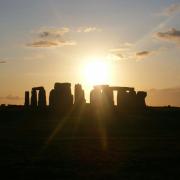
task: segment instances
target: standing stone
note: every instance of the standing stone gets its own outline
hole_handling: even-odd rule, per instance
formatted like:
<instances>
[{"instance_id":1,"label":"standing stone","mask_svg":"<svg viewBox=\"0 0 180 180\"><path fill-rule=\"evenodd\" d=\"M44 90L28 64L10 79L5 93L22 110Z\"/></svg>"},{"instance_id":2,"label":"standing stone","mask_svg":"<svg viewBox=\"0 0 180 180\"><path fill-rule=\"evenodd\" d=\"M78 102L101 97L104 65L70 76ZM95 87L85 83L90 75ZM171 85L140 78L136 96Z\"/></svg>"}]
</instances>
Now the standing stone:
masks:
<instances>
[{"instance_id":1,"label":"standing stone","mask_svg":"<svg viewBox=\"0 0 180 180\"><path fill-rule=\"evenodd\" d=\"M29 106L29 91L25 91L25 100L24 104L25 106Z\"/></svg>"},{"instance_id":2,"label":"standing stone","mask_svg":"<svg viewBox=\"0 0 180 180\"><path fill-rule=\"evenodd\" d=\"M146 107L145 98L147 96L147 92L143 91L138 91L137 94L137 108L141 108L139 109L143 108L142 109Z\"/></svg>"},{"instance_id":3,"label":"standing stone","mask_svg":"<svg viewBox=\"0 0 180 180\"><path fill-rule=\"evenodd\" d=\"M36 89L35 91L32 87L31 96L31 106L33 107L37 107L37 94Z\"/></svg>"},{"instance_id":4,"label":"standing stone","mask_svg":"<svg viewBox=\"0 0 180 180\"><path fill-rule=\"evenodd\" d=\"M55 83L54 88L55 89L51 90L49 99L50 101L50 106L57 111L64 112L66 112L70 110L73 104L73 95L71 93L71 84L69 83Z\"/></svg>"},{"instance_id":5,"label":"standing stone","mask_svg":"<svg viewBox=\"0 0 180 180\"><path fill-rule=\"evenodd\" d=\"M40 89L39 87L38 101L38 107L46 107L46 93L44 88L42 86Z\"/></svg>"},{"instance_id":6,"label":"standing stone","mask_svg":"<svg viewBox=\"0 0 180 180\"><path fill-rule=\"evenodd\" d=\"M83 90L81 85L80 84L76 84L75 87L75 88L74 92L75 90L74 95L75 97L74 104L78 106L80 105L80 106L86 103L85 97L84 94L84 90Z\"/></svg>"}]
</instances>

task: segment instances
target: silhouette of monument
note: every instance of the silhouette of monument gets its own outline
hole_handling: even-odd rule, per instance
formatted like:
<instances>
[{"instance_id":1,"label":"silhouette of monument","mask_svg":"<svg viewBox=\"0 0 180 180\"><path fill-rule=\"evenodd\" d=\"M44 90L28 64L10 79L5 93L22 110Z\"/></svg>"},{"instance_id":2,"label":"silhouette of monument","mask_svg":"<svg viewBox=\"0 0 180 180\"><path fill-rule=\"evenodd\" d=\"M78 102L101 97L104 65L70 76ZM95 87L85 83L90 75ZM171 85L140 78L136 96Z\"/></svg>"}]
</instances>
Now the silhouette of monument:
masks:
<instances>
[{"instance_id":1,"label":"silhouette of monument","mask_svg":"<svg viewBox=\"0 0 180 180\"><path fill-rule=\"evenodd\" d=\"M111 88L110 89L109 85L98 85L93 87L95 88L91 91L90 96L90 104L96 107L101 106L110 106L112 107L114 105L113 92Z\"/></svg>"},{"instance_id":2,"label":"silhouette of monument","mask_svg":"<svg viewBox=\"0 0 180 180\"><path fill-rule=\"evenodd\" d=\"M75 100L74 98L74 103L76 106L80 106L85 104L86 102L84 92L84 90L83 90L81 85L80 84L76 84L75 87L74 92L74 96Z\"/></svg>"},{"instance_id":3,"label":"silhouette of monument","mask_svg":"<svg viewBox=\"0 0 180 180\"><path fill-rule=\"evenodd\" d=\"M25 100L24 104L25 106L29 106L30 105L29 98L29 91L25 91Z\"/></svg>"},{"instance_id":4,"label":"silhouette of monument","mask_svg":"<svg viewBox=\"0 0 180 180\"><path fill-rule=\"evenodd\" d=\"M136 108L136 93L134 89L135 88L129 87L114 87L115 90L117 90L117 104L118 108L127 109L132 108Z\"/></svg>"},{"instance_id":5,"label":"silhouette of monument","mask_svg":"<svg viewBox=\"0 0 180 180\"><path fill-rule=\"evenodd\" d=\"M44 87L33 87L31 93L31 106L34 107L39 107L43 108L46 107L46 93ZM37 91L39 91L38 96L38 101L37 98Z\"/></svg>"},{"instance_id":6,"label":"silhouette of monument","mask_svg":"<svg viewBox=\"0 0 180 180\"><path fill-rule=\"evenodd\" d=\"M145 108L146 107L145 98L147 96L147 92L142 91L138 91L137 94L137 106L140 108Z\"/></svg>"},{"instance_id":7,"label":"silhouette of monument","mask_svg":"<svg viewBox=\"0 0 180 180\"><path fill-rule=\"evenodd\" d=\"M73 95L71 93L71 84L69 83L55 83L54 87L55 88L50 91L49 100L49 105L52 109L63 112L67 112L72 107L73 103Z\"/></svg>"},{"instance_id":8,"label":"silhouette of monument","mask_svg":"<svg viewBox=\"0 0 180 180\"><path fill-rule=\"evenodd\" d=\"M31 107L37 107L37 94L36 89L35 91L32 87L31 94Z\"/></svg>"},{"instance_id":9,"label":"silhouette of monument","mask_svg":"<svg viewBox=\"0 0 180 180\"><path fill-rule=\"evenodd\" d=\"M143 91L138 91L137 93L133 87L108 86L110 85L96 85L90 93L90 102L91 108L92 106L95 111L103 112L103 113L112 111L115 107L114 102L114 96L113 92L116 91L117 93L117 109L122 110L133 110L144 109L146 106L145 99L147 95L147 93ZM73 102L73 96L71 93L71 84L69 83L55 83L54 87L55 88L50 91L49 98L49 107L54 110L58 112L67 112L71 110L71 109L73 105L76 112L80 112L76 110L82 110L82 107L85 107L86 103L84 90L83 90L81 85L80 84L76 84L74 88L74 105ZM44 87L33 87L31 93L31 104L29 101L29 91L25 91L25 101L24 105L27 106L31 105L31 107L46 107L46 93ZM37 96L37 91L39 91L38 94L38 99Z\"/></svg>"},{"instance_id":10,"label":"silhouette of monument","mask_svg":"<svg viewBox=\"0 0 180 180\"><path fill-rule=\"evenodd\" d=\"M125 109L129 110L130 109L134 109L145 108L146 106L145 102L145 98L147 94L146 92L140 91L136 93L133 87L123 87L113 86L111 87L107 85L97 85L99 86L94 86L94 89L91 91L90 96L90 104L95 107L96 107L100 106L104 108L109 107L115 106L114 105L113 91L117 91L117 105L119 109Z\"/></svg>"},{"instance_id":11,"label":"silhouette of monument","mask_svg":"<svg viewBox=\"0 0 180 180\"><path fill-rule=\"evenodd\" d=\"M114 109L114 105L113 92L109 85L96 85L98 86L94 86L94 88L90 93L90 104L93 112L92 113L96 115L98 118L103 117L107 117L111 116Z\"/></svg>"}]
</instances>

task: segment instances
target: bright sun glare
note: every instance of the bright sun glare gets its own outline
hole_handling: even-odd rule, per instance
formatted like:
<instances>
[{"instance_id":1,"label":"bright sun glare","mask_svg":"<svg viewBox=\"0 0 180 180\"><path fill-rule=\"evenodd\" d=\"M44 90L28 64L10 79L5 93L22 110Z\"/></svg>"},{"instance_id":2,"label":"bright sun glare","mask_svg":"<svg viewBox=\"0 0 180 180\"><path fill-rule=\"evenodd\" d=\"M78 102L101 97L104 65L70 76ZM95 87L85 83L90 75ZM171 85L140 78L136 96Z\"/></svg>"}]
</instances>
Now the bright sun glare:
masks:
<instances>
[{"instance_id":1,"label":"bright sun glare","mask_svg":"<svg viewBox=\"0 0 180 180\"><path fill-rule=\"evenodd\" d=\"M105 84L107 83L109 74L108 65L105 61L98 59L93 59L91 60L85 65L84 72L85 79L86 83L91 84L89 85Z\"/></svg>"}]
</instances>

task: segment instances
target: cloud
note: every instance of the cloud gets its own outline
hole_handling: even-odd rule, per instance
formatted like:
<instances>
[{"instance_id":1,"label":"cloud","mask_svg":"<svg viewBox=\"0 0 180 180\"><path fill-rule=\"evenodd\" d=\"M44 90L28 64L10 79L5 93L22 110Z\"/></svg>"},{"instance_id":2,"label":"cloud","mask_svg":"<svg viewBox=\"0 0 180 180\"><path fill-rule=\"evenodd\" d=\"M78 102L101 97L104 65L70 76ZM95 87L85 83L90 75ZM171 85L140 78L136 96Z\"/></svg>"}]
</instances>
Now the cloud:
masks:
<instances>
[{"instance_id":1,"label":"cloud","mask_svg":"<svg viewBox=\"0 0 180 180\"><path fill-rule=\"evenodd\" d=\"M152 53L151 51L139 51L141 52L137 52L136 55L137 58L144 58L149 56L153 54Z\"/></svg>"},{"instance_id":2,"label":"cloud","mask_svg":"<svg viewBox=\"0 0 180 180\"><path fill-rule=\"evenodd\" d=\"M126 51L122 52L118 51L113 51L108 54L107 58L110 60L116 60L114 61L123 60L141 60L154 54L158 52L161 49L159 49L155 51L140 51L135 53L134 51Z\"/></svg>"},{"instance_id":3,"label":"cloud","mask_svg":"<svg viewBox=\"0 0 180 180\"><path fill-rule=\"evenodd\" d=\"M0 64L4 64L7 63L5 60L0 60Z\"/></svg>"},{"instance_id":4,"label":"cloud","mask_svg":"<svg viewBox=\"0 0 180 180\"><path fill-rule=\"evenodd\" d=\"M18 100L22 99L22 98L18 96L9 95L5 97L6 99L11 100Z\"/></svg>"},{"instance_id":5,"label":"cloud","mask_svg":"<svg viewBox=\"0 0 180 180\"><path fill-rule=\"evenodd\" d=\"M0 64L4 64L8 62L6 61L10 59L9 58L0 58Z\"/></svg>"},{"instance_id":6,"label":"cloud","mask_svg":"<svg viewBox=\"0 0 180 180\"><path fill-rule=\"evenodd\" d=\"M38 42L38 40L31 43L29 43L26 45L30 47L41 48L46 48L55 47L68 46L72 46L76 45L76 42L72 41L64 41L60 40L62 41L58 40L57 41L49 40L39 40Z\"/></svg>"},{"instance_id":7,"label":"cloud","mask_svg":"<svg viewBox=\"0 0 180 180\"><path fill-rule=\"evenodd\" d=\"M133 55L131 48L133 47L133 44L127 42L122 44L119 47L115 48L109 49L109 54L107 56L108 59L111 60L116 60L114 61L123 60L127 60L132 59Z\"/></svg>"},{"instance_id":8,"label":"cloud","mask_svg":"<svg viewBox=\"0 0 180 180\"><path fill-rule=\"evenodd\" d=\"M32 42L26 44L27 47L40 48L50 48L55 47L70 46L74 46L77 44L76 41L73 40L69 40L69 38L67 38L67 33L69 36L69 32L80 33L86 33L95 32L100 32L101 30L100 28L94 27L88 26L90 27L81 27L77 28L79 29L73 30L67 27L63 27L59 28L53 27L47 28L49 27L43 27L33 33L35 36L34 40L32 40Z\"/></svg>"},{"instance_id":9,"label":"cloud","mask_svg":"<svg viewBox=\"0 0 180 180\"><path fill-rule=\"evenodd\" d=\"M53 37L60 37L69 32L70 30L70 29L66 27L61 27L63 28L40 28L42 29L38 32L40 37L42 38Z\"/></svg>"},{"instance_id":10,"label":"cloud","mask_svg":"<svg viewBox=\"0 0 180 180\"><path fill-rule=\"evenodd\" d=\"M130 49L127 47L121 47L117 48L111 49L109 51L113 53L120 52L128 51Z\"/></svg>"},{"instance_id":11,"label":"cloud","mask_svg":"<svg viewBox=\"0 0 180 180\"><path fill-rule=\"evenodd\" d=\"M34 47L53 47L58 46L58 43L57 42L49 41L45 40L47 41L43 40L39 40L41 41L37 41L27 44L27 46Z\"/></svg>"},{"instance_id":12,"label":"cloud","mask_svg":"<svg viewBox=\"0 0 180 180\"><path fill-rule=\"evenodd\" d=\"M96 31L97 32L101 32L102 30L98 28L94 27L79 27L77 30L77 32L80 32L78 33L82 32L86 33L95 32Z\"/></svg>"},{"instance_id":13,"label":"cloud","mask_svg":"<svg viewBox=\"0 0 180 180\"><path fill-rule=\"evenodd\" d=\"M124 58L122 54L117 54L109 53L106 57L107 60L116 61L123 60L123 58Z\"/></svg>"},{"instance_id":14,"label":"cloud","mask_svg":"<svg viewBox=\"0 0 180 180\"><path fill-rule=\"evenodd\" d=\"M161 38L159 39L166 40L172 42L180 43L180 30L178 30L174 28L170 29L169 31L163 32L158 32L156 33L156 37Z\"/></svg>"},{"instance_id":15,"label":"cloud","mask_svg":"<svg viewBox=\"0 0 180 180\"><path fill-rule=\"evenodd\" d=\"M13 100L21 100L22 98L23 97L15 96L10 94L4 97L0 97L0 99Z\"/></svg>"},{"instance_id":16,"label":"cloud","mask_svg":"<svg viewBox=\"0 0 180 180\"><path fill-rule=\"evenodd\" d=\"M65 34L69 32L70 30L69 28L65 27L61 28L42 28L38 31L36 33L36 38L30 43L25 44L29 47L38 48L48 48L57 47L68 46L72 46L76 45L76 42L71 40L66 40Z\"/></svg>"},{"instance_id":17,"label":"cloud","mask_svg":"<svg viewBox=\"0 0 180 180\"><path fill-rule=\"evenodd\" d=\"M160 15L167 16L173 15L175 13L180 12L180 3L176 3L178 4L172 4L168 7L163 10L160 14Z\"/></svg>"}]
</instances>

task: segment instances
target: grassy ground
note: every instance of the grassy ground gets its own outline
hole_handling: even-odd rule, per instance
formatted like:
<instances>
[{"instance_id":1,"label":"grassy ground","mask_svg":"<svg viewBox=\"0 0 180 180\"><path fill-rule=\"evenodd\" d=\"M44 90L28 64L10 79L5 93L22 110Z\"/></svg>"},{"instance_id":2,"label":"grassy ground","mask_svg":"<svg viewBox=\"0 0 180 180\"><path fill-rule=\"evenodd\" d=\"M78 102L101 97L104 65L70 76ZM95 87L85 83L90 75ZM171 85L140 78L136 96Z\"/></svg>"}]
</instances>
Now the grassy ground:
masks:
<instances>
[{"instance_id":1,"label":"grassy ground","mask_svg":"<svg viewBox=\"0 0 180 180\"><path fill-rule=\"evenodd\" d=\"M179 179L180 173L180 112L173 112L153 111L144 113L125 113L121 114L116 117L96 118L92 116L72 117L60 118L47 115L25 115L21 116L15 113L4 115L0 122L0 159L1 177L4 173L5 178L22 179L124 179L175 179Z\"/></svg>"}]
</instances>

